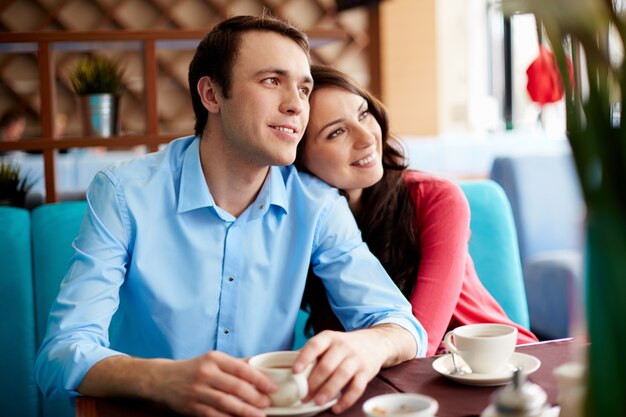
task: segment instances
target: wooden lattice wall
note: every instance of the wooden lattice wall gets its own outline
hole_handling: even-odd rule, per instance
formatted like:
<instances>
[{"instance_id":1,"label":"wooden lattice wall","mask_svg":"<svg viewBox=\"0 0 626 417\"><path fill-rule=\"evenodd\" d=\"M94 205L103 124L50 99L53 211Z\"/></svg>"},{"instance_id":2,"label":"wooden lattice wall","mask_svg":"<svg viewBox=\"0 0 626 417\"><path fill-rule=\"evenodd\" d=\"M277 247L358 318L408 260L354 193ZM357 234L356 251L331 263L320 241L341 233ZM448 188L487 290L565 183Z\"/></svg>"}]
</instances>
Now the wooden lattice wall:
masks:
<instances>
[{"instance_id":1,"label":"wooden lattice wall","mask_svg":"<svg viewBox=\"0 0 626 417\"><path fill-rule=\"evenodd\" d=\"M225 18L240 14L260 15L265 10L276 16L289 20L302 29L338 29L346 33L346 38L312 50L313 62L330 64L347 71L365 85L369 85L371 76L377 76L371 67L372 41L370 34L371 10L363 8L337 13L334 0L49 0L3 0L0 6L0 31L9 32L168 29L207 29ZM158 51L158 114L161 133L184 133L192 131L193 117L187 89L187 67L194 50L178 49ZM0 112L15 106L23 107L28 113L28 126L25 137L40 136L37 60L33 52L0 52ZM123 116L122 130L127 133L141 132L145 129L143 112L143 88L141 51L117 48L115 44L98 52L117 59L125 70L122 108ZM55 55L56 79L57 120L63 128L63 135L76 136L80 134L77 101L71 89L67 74L81 54L90 52L82 52L57 50Z\"/></svg>"}]
</instances>

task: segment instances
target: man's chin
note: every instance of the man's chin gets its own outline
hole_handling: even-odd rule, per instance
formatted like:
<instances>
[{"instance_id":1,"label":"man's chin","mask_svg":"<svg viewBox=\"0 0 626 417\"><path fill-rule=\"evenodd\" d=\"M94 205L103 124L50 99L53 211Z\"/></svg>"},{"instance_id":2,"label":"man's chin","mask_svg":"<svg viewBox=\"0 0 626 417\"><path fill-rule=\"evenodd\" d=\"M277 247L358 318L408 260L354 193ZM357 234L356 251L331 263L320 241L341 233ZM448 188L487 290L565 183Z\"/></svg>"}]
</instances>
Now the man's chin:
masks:
<instances>
[{"instance_id":1,"label":"man's chin","mask_svg":"<svg viewBox=\"0 0 626 417\"><path fill-rule=\"evenodd\" d=\"M272 165L275 166L287 166L293 164L295 161L296 155L294 152L293 154L287 155L283 155L279 156L273 161Z\"/></svg>"}]
</instances>

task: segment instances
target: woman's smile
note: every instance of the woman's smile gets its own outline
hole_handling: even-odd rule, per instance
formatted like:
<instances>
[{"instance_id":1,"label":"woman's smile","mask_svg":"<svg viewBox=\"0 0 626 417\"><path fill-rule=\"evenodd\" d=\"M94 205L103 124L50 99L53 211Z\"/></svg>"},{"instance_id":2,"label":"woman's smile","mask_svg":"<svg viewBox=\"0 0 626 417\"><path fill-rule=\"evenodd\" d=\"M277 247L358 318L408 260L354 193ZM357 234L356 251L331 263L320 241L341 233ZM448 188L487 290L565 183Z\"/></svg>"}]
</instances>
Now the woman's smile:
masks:
<instances>
[{"instance_id":1,"label":"woman's smile","mask_svg":"<svg viewBox=\"0 0 626 417\"><path fill-rule=\"evenodd\" d=\"M372 152L372 153L363 158L356 161L351 164L352 166L365 168L373 166L378 158L378 154L376 152Z\"/></svg>"}]
</instances>

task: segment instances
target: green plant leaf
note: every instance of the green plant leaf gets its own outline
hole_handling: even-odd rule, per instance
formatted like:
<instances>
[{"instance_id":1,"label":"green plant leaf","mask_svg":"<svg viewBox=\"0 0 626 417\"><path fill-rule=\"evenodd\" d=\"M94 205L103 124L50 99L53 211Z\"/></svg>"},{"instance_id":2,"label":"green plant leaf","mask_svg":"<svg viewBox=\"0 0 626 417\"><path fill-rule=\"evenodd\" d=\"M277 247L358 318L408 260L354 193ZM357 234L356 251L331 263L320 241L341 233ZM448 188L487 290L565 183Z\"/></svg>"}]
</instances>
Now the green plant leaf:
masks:
<instances>
[{"instance_id":1,"label":"green plant leaf","mask_svg":"<svg viewBox=\"0 0 626 417\"><path fill-rule=\"evenodd\" d=\"M83 57L77 64L69 76L73 88L76 94L80 95L101 94L117 94L121 88L123 73L120 69L117 62L102 56L96 55Z\"/></svg>"},{"instance_id":2,"label":"green plant leaf","mask_svg":"<svg viewBox=\"0 0 626 417\"><path fill-rule=\"evenodd\" d=\"M0 165L0 200L12 200L24 196L32 187L35 183L37 179L33 179L28 176L23 176L21 170L20 166L9 162L2 162Z\"/></svg>"}]
</instances>

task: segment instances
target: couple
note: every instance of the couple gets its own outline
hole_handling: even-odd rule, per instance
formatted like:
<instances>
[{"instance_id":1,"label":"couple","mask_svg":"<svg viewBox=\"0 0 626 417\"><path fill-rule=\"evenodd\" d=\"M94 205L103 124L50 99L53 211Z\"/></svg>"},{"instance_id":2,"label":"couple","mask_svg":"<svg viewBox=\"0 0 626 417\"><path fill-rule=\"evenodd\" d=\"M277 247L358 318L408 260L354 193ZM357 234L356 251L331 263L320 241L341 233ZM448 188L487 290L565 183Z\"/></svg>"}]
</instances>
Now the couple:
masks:
<instances>
[{"instance_id":1,"label":"couple","mask_svg":"<svg viewBox=\"0 0 626 417\"><path fill-rule=\"evenodd\" d=\"M323 71L341 79L343 75L323 68L310 70L307 38L296 28L273 18L235 17L216 26L199 45L189 68L189 81L196 121L196 136L176 140L161 152L99 171L88 191L88 210L75 243L75 254L50 314L47 333L36 360L35 377L44 394L137 397L159 401L183 414L262 416L275 385L241 358L263 352L290 348L309 268L324 288L322 295L309 297L313 317L336 317L348 332L322 331L304 346L294 367L299 370L316 361L309 380L310 397L320 405L343 392L333 411L338 413L353 405L378 370L427 353L430 343L410 304L361 239L351 208L360 219L386 191L393 191L396 210L393 231L373 222L372 230L395 244L398 223L413 224L409 199L420 197L401 185L402 171L396 162L400 156L389 146L383 108L360 89L324 88ZM381 261L402 279L400 287L413 300L421 283L410 293L411 279L404 267L413 261L411 273L418 271L416 258L403 258L383 247ZM302 135L298 164L346 192L350 204L326 183L291 166ZM418 240L407 231L408 237L398 237L406 249ZM313 307L320 296L328 300L327 306ZM310 103L315 117L308 124Z\"/></svg>"}]
</instances>

